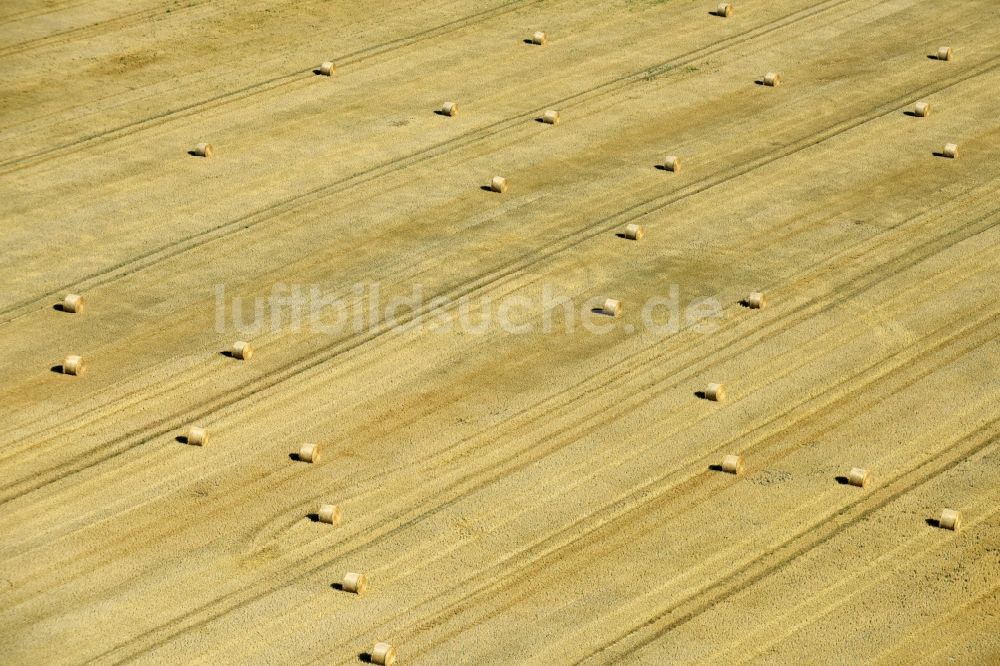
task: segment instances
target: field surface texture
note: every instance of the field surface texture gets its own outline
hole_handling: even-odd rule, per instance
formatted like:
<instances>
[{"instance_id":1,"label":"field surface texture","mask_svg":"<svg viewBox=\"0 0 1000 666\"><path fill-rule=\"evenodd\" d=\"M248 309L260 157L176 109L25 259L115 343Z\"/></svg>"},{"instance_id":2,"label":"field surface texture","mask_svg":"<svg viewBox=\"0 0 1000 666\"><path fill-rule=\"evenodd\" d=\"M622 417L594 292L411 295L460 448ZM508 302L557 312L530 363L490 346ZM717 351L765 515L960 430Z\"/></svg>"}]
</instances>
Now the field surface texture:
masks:
<instances>
[{"instance_id":1,"label":"field surface texture","mask_svg":"<svg viewBox=\"0 0 1000 666\"><path fill-rule=\"evenodd\" d=\"M382 640L398 649L397 664L1000 664L1000 13L994 0L743 0L724 18L710 0L22 0L0 3L0 662L4 664L360 664ZM343 588L347 571L368 576L362 595ZM317 519L325 502L343 510L339 525ZM938 524L945 508L962 512L959 531ZM726 455L744 456L740 475L720 468ZM69 375L66 356L82 355L87 372ZM83 312L62 307L67 293L84 296ZM870 471L864 488L848 482L852 467ZM310 441L322 449L312 464L297 454ZM210 433L205 447L187 439L192 425ZM725 384L725 401L706 399L709 383ZM250 359L231 353L237 339L254 345ZM620 300L620 316L601 313L605 298ZM752 291L766 295L766 308L748 307ZM508 179L505 193L490 190L496 175Z\"/></svg>"}]
</instances>

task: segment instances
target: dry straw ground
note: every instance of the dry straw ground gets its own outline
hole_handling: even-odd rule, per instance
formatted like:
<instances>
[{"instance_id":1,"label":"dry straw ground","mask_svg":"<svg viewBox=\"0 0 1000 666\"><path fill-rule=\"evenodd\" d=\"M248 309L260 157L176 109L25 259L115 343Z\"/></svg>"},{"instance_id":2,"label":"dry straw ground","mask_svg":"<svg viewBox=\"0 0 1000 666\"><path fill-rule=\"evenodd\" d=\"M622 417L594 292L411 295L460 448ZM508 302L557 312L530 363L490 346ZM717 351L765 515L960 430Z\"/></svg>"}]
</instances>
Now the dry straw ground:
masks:
<instances>
[{"instance_id":1,"label":"dry straw ground","mask_svg":"<svg viewBox=\"0 0 1000 666\"><path fill-rule=\"evenodd\" d=\"M0 377L0 659L5 663L354 663L379 640L397 646L400 664L603 663L995 663L1000 661L1000 278L1000 68L1000 20L993 0L744 0L724 19L709 0L132 1L26 0L0 4ZM325 285L331 292L377 281L387 299L420 283L429 297L532 295L543 282L576 299L613 296L625 305L610 334L373 330L331 336L283 329L254 336L250 361L222 355L240 335L214 329L214 284L251 297L277 282ZM638 328L639 305L674 284L688 297L718 297L723 313L711 335L685 329L664 337ZM334 588L347 571L368 576L363 597ZM86 358L85 377L50 371L69 353ZM932 526L945 507L963 511L962 532ZM324 456L312 465L291 459L304 442L322 443ZM325 501L343 508L339 526L308 518ZM710 468L738 452L747 468L739 477ZM204 449L181 441L192 423L212 433ZM725 403L695 398L710 381L727 385ZM82 314L54 309L68 292L86 296ZM852 466L872 471L865 490L843 482ZM737 303L755 289L767 293L767 309L748 309ZM482 189L498 173L511 184L503 196ZM644 226L641 243L615 236L630 223ZM683 172L657 169L666 154L683 156ZM962 147L959 160L932 155L950 141ZM754 83L771 70L783 76L777 89ZM209 160L187 154L201 141L214 145ZM454 118L435 113L445 99L461 104ZM907 113L922 99L935 108L925 119ZM536 122L546 109L559 109L559 126ZM337 65L331 78L312 73L327 59ZM942 44L954 48L951 62L932 58ZM537 29L548 34L544 47L528 43Z\"/></svg>"}]
</instances>

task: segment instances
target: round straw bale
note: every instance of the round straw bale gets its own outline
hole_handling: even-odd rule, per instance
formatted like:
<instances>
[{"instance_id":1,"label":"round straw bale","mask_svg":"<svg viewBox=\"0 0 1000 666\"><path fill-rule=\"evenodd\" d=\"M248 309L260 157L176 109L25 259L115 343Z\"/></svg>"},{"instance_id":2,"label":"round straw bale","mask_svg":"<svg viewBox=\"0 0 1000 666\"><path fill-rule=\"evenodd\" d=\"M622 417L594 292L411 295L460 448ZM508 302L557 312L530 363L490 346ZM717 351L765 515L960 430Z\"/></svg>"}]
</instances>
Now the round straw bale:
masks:
<instances>
[{"instance_id":1,"label":"round straw bale","mask_svg":"<svg viewBox=\"0 0 1000 666\"><path fill-rule=\"evenodd\" d=\"M78 355L69 355L64 358L61 368L63 373L68 375L81 376L86 372L86 366L82 357Z\"/></svg>"},{"instance_id":2,"label":"round straw bale","mask_svg":"<svg viewBox=\"0 0 1000 666\"><path fill-rule=\"evenodd\" d=\"M361 595L365 593L368 584L367 577L363 574L349 572L345 574L341 587L345 591L352 592Z\"/></svg>"},{"instance_id":3,"label":"round straw bale","mask_svg":"<svg viewBox=\"0 0 1000 666\"><path fill-rule=\"evenodd\" d=\"M243 341L238 341L233 344L232 353L233 357L242 360L249 360L253 354L253 348L250 343Z\"/></svg>"},{"instance_id":4,"label":"round straw bale","mask_svg":"<svg viewBox=\"0 0 1000 666\"><path fill-rule=\"evenodd\" d=\"M767 303L765 294L762 292L752 292L748 295L747 304L751 309L761 309L765 307Z\"/></svg>"},{"instance_id":5,"label":"round straw bale","mask_svg":"<svg viewBox=\"0 0 1000 666\"><path fill-rule=\"evenodd\" d=\"M606 299L601 309L601 313L613 317L621 316L622 308L621 302L617 300L608 298L610 299Z\"/></svg>"},{"instance_id":6,"label":"round straw bale","mask_svg":"<svg viewBox=\"0 0 1000 666\"><path fill-rule=\"evenodd\" d=\"M383 666L394 666L397 656L396 649L388 643L384 642L380 642L375 644L371 652L371 662Z\"/></svg>"},{"instance_id":7,"label":"round straw bale","mask_svg":"<svg viewBox=\"0 0 1000 666\"><path fill-rule=\"evenodd\" d=\"M531 43L537 45L542 45L546 44L547 40L547 36L545 32L540 31L536 31L533 35L531 39Z\"/></svg>"},{"instance_id":8,"label":"round straw bale","mask_svg":"<svg viewBox=\"0 0 1000 666\"><path fill-rule=\"evenodd\" d=\"M322 504L318 511L318 518L319 522L335 525L339 525L342 519L342 511L339 505L331 504Z\"/></svg>"},{"instance_id":9,"label":"round straw bale","mask_svg":"<svg viewBox=\"0 0 1000 666\"><path fill-rule=\"evenodd\" d=\"M742 474L745 468L744 458L740 455L726 455L723 460L721 467L723 471L731 474L740 475Z\"/></svg>"},{"instance_id":10,"label":"round straw bale","mask_svg":"<svg viewBox=\"0 0 1000 666\"><path fill-rule=\"evenodd\" d=\"M457 115L458 111L458 106L456 102L448 101L443 104L440 111L441 114L451 117Z\"/></svg>"},{"instance_id":11,"label":"round straw bale","mask_svg":"<svg viewBox=\"0 0 1000 666\"><path fill-rule=\"evenodd\" d=\"M775 87L781 85L781 79L780 74L772 72L768 72L764 77L763 82L765 86Z\"/></svg>"},{"instance_id":12,"label":"round straw bale","mask_svg":"<svg viewBox=\"0 0 1000 666\"><path fill-rule=\"evenodd\" d=\"M641 240L644 236L644 229L641 225L635 224L628 224L624 234L626 238L633 240Z\"/></svg>"},{"instance_id":13,"label":"round straw bale","mask_svg":"<svg viewBox=\"0 0 1000 666\"><path fill-rule=\"evenodd\" d=\"M943 147L942 152L942 156L949 158L957 158L959 150L959 145L952 143L948 143Z\"/></svg>"},{"instance_id":14,"label":"round straw bale","mask_svg":"<svg viewBox=\"0 0 1000 666\"><path fill-rule=\"evenodd\" d=\"M544 123L554 125L559 124L560 120L560 115L558 111L554 110L548 110L543 114L542 119Z\"/></svg>"},{"instance_id":15,"label":"round straw bale","mask_svg":"<svg viewBox=\"0 0 1000 666\"><path fill-rule=\"evenodd\" d=\"M860 468L852 468L848 474L848 483L853 486L864 488L867 486L870 481L870 473L868 470Z\"/></svg>"},{"instance_id":16,"label":"round straw bale","mask_svg":"<svg viewBox=\"0 0 1000 666\"><path fill-rule=\"evenodd\" d=\"M214 156L214 149L211 143L198 143L194 150L194 155L208 158Z\"/></svg>"},{"instance_id":17,"label":"round straw bale","mask_svg":"<svg viewBox=\"0 0 1000 666\"><path fill-rule=\"evenodd\" d=\"M733 6L729 3L720 3L718 7L715 12L716 15L722 17L731 17L733 13Z\"/></svg>"},{"instance_id":18,"label":"round straw bale","mask_svg":"<svg viewBox=\"0 0 1000 666\"><path fill-rule=\"evenodd\" d=\"M318 444L312 443L306 443L301 445L300 450L298 455L298 459L303 462L313 463L318 462L320 455L320 448Z\"/></svg>"},{"instance_id":19,"label":"round straw bale","mask_svg":"<svg viewBox=\"0 0 1000 666\"><path fill-rule=\"evenodd\" d=\"M208 442L208 433L204 427L193 426L189 428L186 438L186 440L189 445L200 446L206 446Z\"/></svg>"},{"instance_id":20,"label":"round straw bale","mask_svg":"<svg viewBox=\"0 0 1000 666\"><path fill-rule=\"evenodd\" d=\"M924 101L916 102L914 109L914 115L918 117L926 117L930 115L931 111L931 107L929 103Z\"/></svg>"},{"instance_id":21,"label":"round straw bale","mask_svg":"<svg viewBox=\"0 0 1000 666\"><path fill-rule=\"evenodd\" d=\"M336 67L334 63L329 61L321 63L319 70L320 74L326 76L332 76L336 71Z\"/></svg>"},{"instance_id":22,"label":"round straw bale","mask_svg":"<svg viewBox=\"0 0 1000 666\"><path fill-rule=\"evenodd\" d=\"M664 169L673 172L679 172L681 169L681 162L679 156L667 156L664 160Z\"/></svg>"},{"instance_id":23,"label":"round straw bale","mask_svg":"<svg viewBox=\"0 0 1000 666\"><path fill-rule=\"evenodd\" d=\"M67 294L62 304L62 309L64 312L75 313L82 313L84 309L85 303L83 296L75 294Z\"/></svg>"},{"instance_id":24,"label":"round straw bale","mask_svg":"<svg viewBox=\"0 0 1000 666\"><path fill-rule=\"evenodd\" d=\"M490 189L495 192L502 193L506 193L508 187L507 183L506 178L499 176L494 176L491 182Z\"/></svg>"},{"instance_id":25,"label":"round straw bale","mask_svg":"<svg viewBox=\"0 0 1000 666\"><path fill-rule=\"evenodd\" d=\"M961 526L962 517L960 511L949 509L943 509L939 522L939 526L942 528L958 532Z\"/></svg>"},{"instance_id":26,"label":"round straw bale","mask_svg":"<svg viewBox=\"0 0 1000 666\"><path fill-rule=\"evenodd\" d=\"M724 401L726 397L726 390L724 384L714 383L709 383L704 392L705 398L712 401Z\"/></svg>"},{"instance_id":27,"label":"round straw bale","mask_svg":"<svg viewBox=\"0 0 1000 666\"><path fill-rule=\"evenodd\" d=\"M947 46L940 46L937 52L937 59L944 61L951 61L953 58L953 51L951 47Z\"/></svg>"}]
</instances>

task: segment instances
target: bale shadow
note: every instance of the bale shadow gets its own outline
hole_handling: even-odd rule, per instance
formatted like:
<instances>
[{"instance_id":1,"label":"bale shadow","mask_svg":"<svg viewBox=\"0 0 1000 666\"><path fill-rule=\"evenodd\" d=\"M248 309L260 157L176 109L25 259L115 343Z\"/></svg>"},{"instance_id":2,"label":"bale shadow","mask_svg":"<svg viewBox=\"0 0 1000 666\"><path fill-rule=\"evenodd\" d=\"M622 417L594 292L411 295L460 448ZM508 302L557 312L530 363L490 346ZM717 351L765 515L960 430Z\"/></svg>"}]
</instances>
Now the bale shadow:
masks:
<instances>
[{"instance_id":1,"label":"bale shadow","mask_svg":"<svg viewBox=\"0 0 1000 666\"><path fill-rule=\"evenodd\" d=\"M619 232L614 235L617 237L623 239L629 239L627 235L624 233Z\"/></svg>"},{"instance_id":2,"label":"bale shadow","mask_svg":"<svg viewBox=\"0 0 1000 666\"><path fill-rule=\"evenodd\" d=\"M340 582L335 582L331 584L331 588L338 591L343 591L343 584Z\"/></svg>"},{"instance_id":3,"label":"bale shadow","mask_svg":"<svg viewBox=\"0 0 1000 666\"><path fill-rule=\"evenodd\" d=\"M717 471L719 472L724 471L722 465L720 464L710 464L707 468L711 471Z\"/></svg>"},{"instance_id":4,"label":"bale shadow","mask_svg":"<svg viewBox=\"0 0 1000 666\"><path fill-rule=\"evenodd\" d=\"M59 303L57 303L52 306L54 310L62 312L67 312L62 302Z\"/></svg>"},{"instance_id":5,"label":"bale shadow","mask_svg":"<svg viewBox=\"0 0 1000 666\"><path fill-rule=\"evenodd\" d=\"M935 60L939 60L939 59L936 54L930 54L926 56L928 59Z\"/></svg>"},{"instance_id":6,"label":"bale shadow","mask_svg":"<svg viewBox=\"0 0 1000 666\"><path fill-rule=\"evenodd\" d=\"M301 461L300 457L298 453L291 453L290 452L289 457L292 461Z\"/></svg>"},{"instance_id":7,"label":"bale shadow","mask_svg":"<svg viewBox=\"0 0 1000 666\"><path fill-rule=\"evenodd\" d=\"M218 352L222 355L229 358L235 358L235 356L232 351L228 350Z\"/></svg>"},{"instance_id":8,"label":"bale shadow","mask_svg":"<svg viewBox=\"0 0 1000 666\"><path fill-rule=\"evenodd\" d=\"M849 479L845 476L836 476L835 479L838 484L843 485L848 485L849 483Z\"/></svg>"},{"instance_id":9,"label":"bale shadow","mask_svg":"<svg viewBox=\"0 0 1000 666\"><path fill-rule=\"evenodd\" d=\"M372 663L372 657L371 653L367 652L363 652L359 654L359 660L363 663Z\"/></svg>"},{"instance_id":10,"label":"bale shadow","mask_svg":"<svg viewBox=\"0 0 1000 666\"><path fill-rule=\"evenodd\" d=\"M953 158L949 158L941 151L933 151L932 154L933 156L947 159L951 159Z\"/></svg>"},{"instance_id":11,"label":"bale shadow","mask_svg":"<svg viewBox=\"0 0 1000 666\"><path fill-rule=\"evenodd\" d=\"M318 68L314 69L313 68L312 73L315 75L323 75L321 70Z\"/></svg>"},{"instance_id":12,"label":"bale shadow","mask_svg":"<svg viewBox=\"0 0 1000 666\"><path fill-rule=\"evenodd\" d=\"M184 444L188 444L189 443L188 438L187 436L183 435L179 435L174 438L177 442Z\"/></svg>"},{"instance_id":13,"label":"bale shadow","mask_svg":"<svg viewBox=\"0 0 1000 666\"><path fill-rule=\"evenodd\" d=\"M306 513L306 518L310 520L312 522L319 522L319 514L317 513L308 513L307 515Z\"/></svg>"},{"instance_id":14,"label":"bale shadow","mask_svg":"<svg viewBox=\"0 0 1000 666\"><path fill-rule=\"evenodd\" d=\"M481 190L489 192L494 192L494 191L491 186L485 185L481 185L480 188Z\"/></svg>"},{"instance_id":15,"label":"bale shadow","mask_svg":"<svg viewBox=\"0 0 1000 666\"><path fill-rule=\"evenodd\" d=\"M760 86L766 86L765 81L764 83L763 79L757 79L753 82L757 85Z\"/></svg>"},{"instance_id":16,"label":"bale shadow","mask_svg":"<svg viewBox=\"0 0 1000 666\"><path fill-rule=\"evenodd\" d=\"M434 110L434 114L441 116L448 117L452 117L452 115L446 112L441 109Z\"/></svg>"},{"instance_id":17,"label":"bale shadow","mask_svg":"<svg viewBox=\"0 0 1000 666\"><path fill-rule=\"evenodd\" d=\"M655 169L663 171L671 171L663 164L655 164Z\"/></svg>"},{"instance_id":18,"label":"bale shadow","mask_svg":"<svg viewBox=\"0 0 1000 666\"><path fill-rule=\"evenodd\" d=\"M50 371L53 372L60 374L64 374L63 370L63 366L62 364L58 364L51 367L50 366Z\"/></svg>"},{"instance_id":19,"label":"bale shadow","mask_svg":"<svg viewBox=\"0 0 1000 666\"><path fill-rule=\"evenodd\" d=\"M912 111L906 110L908 111L903 111L903 115L905 116L912 117L920 117L913 111Z\"/></svg>"},{"instance_id":20,"label":"bale shadow","mask_svg":"<svg viewBox=\"0 0 1000 666\"><path fill-rule=\"evenodd\" d=\"M705 391L701 390L699 390L694 392L694 396L697 398L702 399L707 399Z\"/></svg>"},{"instance_id":21,"label":"bale shadow","mask_svg":"<svg viewBox=\"0 0 1000 666\"><path fill-rule=\"evenodd\" d=\"M191 150L187 151L187 153L189 156L200 157L195 150Z\"/></svg>"},{"instance_id":22,"label":"bale shadow","mask_svg":"<svg viewBox=\"0 0 1000 666\"><path fill-rule=\"evenodd\" d=\"M522 40L523 42L524 43L530 45L535 45L533 40L529 38L527 38Z\"/></svg>"},{"instance_id":23,"label":"bale shadow","mask_svg":"<svg viewBox=\"0 0 1000 666\"><path fill-rule=\"evenodd\" d=\"M940 527L940 523L939 519L932 518L928 518L924 520L929 526L936 527L934 528Z\"/></svg>"},{"instance_id":24,"label":"bale shadow","mask_svg":"<svg viewBox=\"0 0 1000 666\"><path fill-rule=\"evenodd\" d=\"M746 299L741 299L736 303L740 306L744 308L750 309L750 304L748 300Z\"/></svg>"}]
</instances>

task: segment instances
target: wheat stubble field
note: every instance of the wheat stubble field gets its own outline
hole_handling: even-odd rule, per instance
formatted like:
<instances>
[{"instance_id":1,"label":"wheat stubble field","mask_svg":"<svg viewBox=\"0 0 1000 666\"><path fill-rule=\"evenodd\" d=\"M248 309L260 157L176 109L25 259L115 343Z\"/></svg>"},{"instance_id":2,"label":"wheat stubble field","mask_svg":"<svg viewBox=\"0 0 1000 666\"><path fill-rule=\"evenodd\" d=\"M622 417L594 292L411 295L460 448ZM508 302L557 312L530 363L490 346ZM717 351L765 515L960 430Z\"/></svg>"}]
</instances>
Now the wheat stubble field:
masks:
<instances>
[{"instance_id":1,"label":"wheat stubble field","mask_svg":"<svg viewBox=\"0 0 1000 666\"><path fill-rule=\"evenodd\" d=\"M1000 663L1000 100L1000 14L992 0L743 0L728 19L703 0L158 1L21 0L0 5L0 603L0 661L9 664L229 663L354 664L370 661L377 641L395 645L399 664ZM254 331L241 330L229 307L299 287L339 298L360 326L294 322L291 304ZM683 316L697 302L718 305L711 319L655 329L645 322L646 305L674 290ZM516 303L505 312L519 330L491 324L478 304ZM337 589L346 571L369 577L364 596ZM620 299L620 318L589 312L588 300ZM343 509L340 525L319 523L313 514L327 501ZM747 468L739 477L716 469L725 455L742 454ZM84 295L87 309L76 315L56 308L68 292ZM84 356L86 375L59 373L65 355ZM393 309L397 326L377 315L419 288L421 301ZM710 382L725 383L728 399L715 403L698 394ZM249 361L222 354L241 338L256 348ZM317 463L294 459L303 442L322 444ZM959 532L937 525L944 508L962 512ZM867 488L843 482L853 466L871 471ZM192 424L212 433L204 448L184 441ZM766 309L741 305L751 291L767 293ZM645 227L641 242L620 236L628 223ZM211 159L189 155L199 141L215 146ZM667 154L682 157L681 171L658 169ZM487 191L493 175L507 177L507 193ZM936 155L947 142L961 146L957 160ZM476 303L472 321L460 322L461 302ZM447 100L460 106L452 118L434 112ZM312 71L329 59L338 69L330 78ZM765 72L781 73L780 87L760 85ZM548 109L560 111L559 125L537 122ZM932 57L943 44L954 49L950 62ZM930 116L912 114L916 101L930 102Z\"/></svg>"}]
</instances>

